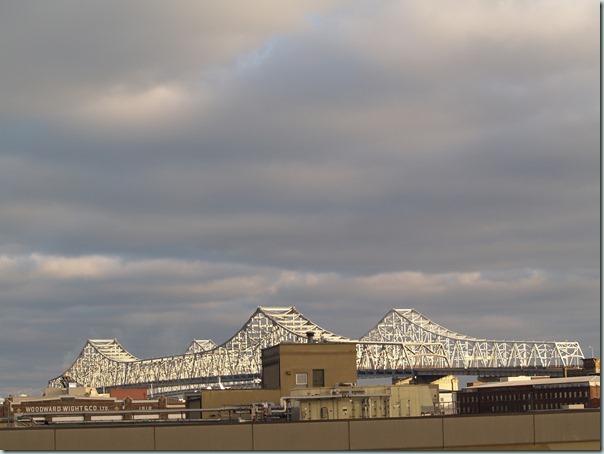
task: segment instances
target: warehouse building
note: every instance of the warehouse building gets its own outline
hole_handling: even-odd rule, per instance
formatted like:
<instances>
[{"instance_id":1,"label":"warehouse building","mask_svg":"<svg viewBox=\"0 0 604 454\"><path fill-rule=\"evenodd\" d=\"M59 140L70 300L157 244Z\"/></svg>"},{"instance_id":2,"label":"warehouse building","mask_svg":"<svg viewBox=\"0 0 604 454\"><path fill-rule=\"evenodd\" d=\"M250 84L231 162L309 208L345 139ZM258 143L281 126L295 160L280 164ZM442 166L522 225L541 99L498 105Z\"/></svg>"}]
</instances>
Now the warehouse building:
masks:
<instances>
[{"instance_id":1,"label":"warehouse building","mask_svg":"<svg viewBox=\"0 0 604 454\"><path fill-rule=\"evenodd\" d=\"M132 420L166 420L185 419L185 415L181 410L185 409L184 402L173 402L162 396L156 399L132 398L128 394L140 397L140 389L129 393L125 389L122 398L105 394L98 394L95 388L75 387L66 388L47 388L44 396L10 396L5 400L0 408L0 417L18 423L40 423L44 424L57 423L127 421Z\"/></svg>"},{"instance_id":2,"label":"warehouse building","mask_svg":"<svg viewBox=\"0 0 604 454\"><path fill-rule=\"evenodd\" d=\"M457 393L459 414L522 412L537 410L547 410L581 408L600 408L600 376L580 376L578 377L556 378L523 379L519 380L510 379L500 382L479 384L462 390Z\"/></svg>"}]
</instances>

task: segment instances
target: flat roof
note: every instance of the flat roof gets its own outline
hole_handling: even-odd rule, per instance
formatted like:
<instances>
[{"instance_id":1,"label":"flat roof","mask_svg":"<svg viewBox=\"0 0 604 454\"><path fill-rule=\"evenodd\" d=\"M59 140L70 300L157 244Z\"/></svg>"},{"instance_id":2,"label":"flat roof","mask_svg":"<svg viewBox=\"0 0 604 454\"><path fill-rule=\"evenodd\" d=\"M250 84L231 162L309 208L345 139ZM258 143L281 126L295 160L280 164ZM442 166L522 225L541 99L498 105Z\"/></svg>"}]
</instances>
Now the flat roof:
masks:
<instances>
[{"instance_id":1,"label":"flat roof","mask_svg":"<svg viewBox=\"0 0 604 454\"><path fill-rule=\"evenodd\" d=\"M524 386L556 385L588 383L590 385L600 385L600 376L578 376L576 377L552 378L534 379L514 381L510 381L487 383L477 385L470 387L464 388L465 390L472 389L496 388L501 387Z\"/></svg>"}]
</instances>

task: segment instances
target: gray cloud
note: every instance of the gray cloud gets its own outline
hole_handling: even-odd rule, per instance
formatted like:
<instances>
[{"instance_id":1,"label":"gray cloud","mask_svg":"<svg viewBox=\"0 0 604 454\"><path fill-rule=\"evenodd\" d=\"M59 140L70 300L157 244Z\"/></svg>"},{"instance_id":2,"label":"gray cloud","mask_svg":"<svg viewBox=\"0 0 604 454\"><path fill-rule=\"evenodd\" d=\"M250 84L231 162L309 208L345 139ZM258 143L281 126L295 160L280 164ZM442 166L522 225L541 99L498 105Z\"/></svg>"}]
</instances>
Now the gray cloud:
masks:
<instances>
[{"instance_id":1,"label":"gray cloud","mask_svg":"<svg viewBox=\"0 0 604 454\"><path fill-rule=\"evenodd\" d=\"M6 316L0 322L0 337L20 340L18 357L8 351L2 361L8 383L22 371L37 388L74 356L87 337L117 337L133 354L144 357L182 352L193 337L222 341L234 334L257 305L295 305L318 324L351 337L361 336L392 307L414 307L450 329L476 336L552 338L559 335L595 346L598 341L599 201L598 9L588 2L457 2L454 9L427 1L327 2L266 2L259 3L109 2L4 2L0 8L0 206L0 287ZM23 372L23 358L35 358L40 370Z\"/></svg>"},{"instance_id":2,"label":"gray cloud","mask_svg":"<svg viewBox=\"0 0 604 454\"><path fill-rule=\"evenodd\" d=\"M507 339L578 340L585 347L597 343L598 320L583 315L597 311L598 277L595 272L554 272L536 269L432 274L411 271L355 276L333 273L296 272L268 267L168 259L125 260L108 256L91 256L73 257L32 255L28 256L3 256L1 262L3 297L14 303L3 312L3 333L32 354L39 372L28 368L28 378L20 382L35 388L37 374L52 378L70 364L87 338L117 337L128 350L140 358L182 353L193 338L210 338L217 342L224 342L240 328L258 305L295 305L306 315L325 328L352 338L362 337L392 307L415 307L436 322L461 333L478 337ZM4 360L9 371L18 368L19 360L8 353ZM71 352L59 363L63 352Z\"/></svg>"}]
</instances>

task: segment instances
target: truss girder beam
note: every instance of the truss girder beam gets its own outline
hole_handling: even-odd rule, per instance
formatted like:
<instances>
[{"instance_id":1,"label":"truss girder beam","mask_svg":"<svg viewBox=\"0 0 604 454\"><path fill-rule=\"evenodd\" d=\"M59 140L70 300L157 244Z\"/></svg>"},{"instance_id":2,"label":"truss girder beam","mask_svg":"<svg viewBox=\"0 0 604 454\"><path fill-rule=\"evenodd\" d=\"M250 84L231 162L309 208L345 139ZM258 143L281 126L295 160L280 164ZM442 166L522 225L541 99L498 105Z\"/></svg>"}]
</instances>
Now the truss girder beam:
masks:
<instances>
[{"instance_id":1,"label":"truss girder beam","mask_svg":"<svg viewBox=\"0 0 604 454\"><path fill-rule=\"evenodd\" d=\"M583 355L578 342L536 341L510 341L479 339L456 333L433 322L414 309L393 309L372 329L361 340L377 342L390 342L395 341L405 343L413 342L430 343L436 343L442 345L451 367L461 368L474 367L478 368L487 367L561 367L579 366Z\"/></svg>"},{"instance_id":2,"label":"truss girder beam","mask_svg":"<svg viewBox=\"0 0 604 454\"><path fill-rule=\"evenodd\" d=\"M228 341L218 346L212 340L194 340L185 354L151 359L139 359L129 353L114 339L102 339L88 340L78 357L63 375L49 381L49 386L61 386L66 378L81 385L99 388L151 384L157 392L198 389L201 383L222 383L226 385L256 384L261 371L261 350L284 342L307 343L307 332L312 331L319 342L353 342L357 344L357 367L359 371L375 370L375 373L420 368L443 369L460 368L495 368L579 366L583 355L578 342L503 341L479 339L459 334L438 325L413 309L393 309L370 331L359 340L353 340L330 332L313 323L292 307L271 308L259 307L241 329Z\"/></svg>"},{"instance_id":3,"label":"truss girder beam","mask_svg":"<svg viewBox=\"0 0 604 454\"><path fill-rule=\"evenodd\" d=\"M216 382L222 382L220 377L239 376L245 375L259 376L261 369L261 349L284 342L299 343L307 342L307 331L313 331L318 340L334 342L350 342L351 340L328 331L308 320L293 307L285 308L267 308L259 307L244 326L230 339L222 345L212 345L207 341L196 341L192 343L187 354L142 360L135 358L122 348L119 355L109 355L111 349L98 346L119 344L113 340L88 341L77 359L63 375L49 381L49 386L61 386L64 376L84 386L100 387L124 386L136 384L153 383L156 389L162 388L160 384L178 381L194 383L199 381L199 377L218 377ZM186 385L173 385L180 388Z\"/></svg>"}]
</instances>

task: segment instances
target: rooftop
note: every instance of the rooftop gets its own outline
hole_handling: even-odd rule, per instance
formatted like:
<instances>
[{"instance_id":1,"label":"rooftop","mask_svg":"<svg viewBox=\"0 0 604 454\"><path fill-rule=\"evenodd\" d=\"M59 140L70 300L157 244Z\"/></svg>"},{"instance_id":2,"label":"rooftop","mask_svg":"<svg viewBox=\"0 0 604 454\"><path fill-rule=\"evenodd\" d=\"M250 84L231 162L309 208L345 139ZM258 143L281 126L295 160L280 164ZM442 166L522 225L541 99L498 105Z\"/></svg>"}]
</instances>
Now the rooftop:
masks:
<instances>
[{"instance_id":1,"label":"rooftop","mask_svg":"<svg viewBox=\"0 0 604 454\"><path fill-rule=\"evenodd\" d=\"M591 386L600 386L600 376L578 376L576 377L532 379L513 381L506 381L481 384L464 389L477 389L505 387L518 386L532 386L553 385L576 384L587 383Z\"/></svg>"}]
</instances>

